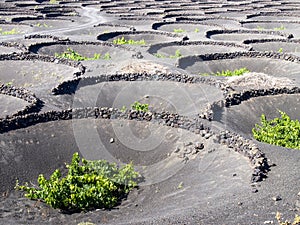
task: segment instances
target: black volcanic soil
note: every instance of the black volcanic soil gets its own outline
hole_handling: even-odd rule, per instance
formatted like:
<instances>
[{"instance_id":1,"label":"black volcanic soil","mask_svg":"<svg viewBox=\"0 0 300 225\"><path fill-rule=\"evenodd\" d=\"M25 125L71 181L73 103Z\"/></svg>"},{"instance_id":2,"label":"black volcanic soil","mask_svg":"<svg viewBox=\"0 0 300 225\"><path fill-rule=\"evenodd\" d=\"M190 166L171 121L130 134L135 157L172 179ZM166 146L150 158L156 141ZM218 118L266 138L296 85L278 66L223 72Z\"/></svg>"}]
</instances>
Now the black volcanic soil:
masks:
<instances>
[{"instance_id":1,"label":"black volcanic soil","mask_svg":"<svg viewBox=\"0 0 300 225\"><path fill-rule=\"evenodd\" d=\"M299 119L300 67L299 17L300 1L277 0L217 1L160 1L156 0L124 1L32 1L10 1L0 2L0 111L0 224L68 224L77 225L83 222L98 224L276 224L275 214L280 211L285 219L291 220L295 214L300 214L300 151L257 142L251 135L251 130L264 112L269 119L278 116L278 109L285 111L294 119ZM143 177L138 186L116 207L110 210L99 209L87 212L66 214L57 209L52 209L42 202L30 200L14 189L16 179L36 185L38 174L44 174L47 178L57 167L65 171L64 165L70 161L74 151L88 159L103 159L120 164L132 162ZM75 62L71 60L55 58L55 53L62 53L70 47L83 56L93 57L95 53L109 53L111 58ZM236 69L246 67L252 72L234 79L198 75ZM136 101L149 104L150 113L141 113L130 110L131 104ZM122 37L135 40L145 39L146 45L133 44L117 45L113 40ZM172 57L178 49L182 56Z\"/></svg>"}]
</instances>

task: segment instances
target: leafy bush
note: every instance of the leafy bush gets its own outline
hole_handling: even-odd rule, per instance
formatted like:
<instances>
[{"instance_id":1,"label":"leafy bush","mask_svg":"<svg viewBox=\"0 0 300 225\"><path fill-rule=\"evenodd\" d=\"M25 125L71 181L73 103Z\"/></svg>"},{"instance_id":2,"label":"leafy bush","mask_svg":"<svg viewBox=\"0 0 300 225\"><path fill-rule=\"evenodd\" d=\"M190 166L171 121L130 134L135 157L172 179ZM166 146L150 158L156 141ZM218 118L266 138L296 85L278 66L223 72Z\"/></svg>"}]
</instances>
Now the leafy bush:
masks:
<instances>
[{"instance_id":1,"label":"leafy bush","mask_svg":"<svg viewBox=\"0 0 300 225\"><path fill-rule=\"evenodd\" d=\"M113 41L114 44L121 45L127 44L132 45L146 45L146 43L144 39L135 41L135 40L130 39L128 40L125 39L125 37L120 37L122 38L118 38L114 40Z\"/></svg>"},{"instance_id":2,"label":"leafy bush","mask_svg":"<svg viewBox=\"0 0 300 225\"><path fill-rule=\"evenodd\" d=\"M185 30L181 29L182 28L176 29L174 28L173 32L176 33L182 33L187 32Z\"/></svg>"},{"instance_id":3,"label":"leafy bush","mask_svg":"<svg viewBox=\"0 0 300 225\"><path fill-rule=\"evenodd\" d=\"M279 111L281 115L281 118L275 118L271 120L267 120L265 115L262 113L261 120L261 125L256 124L252 131L254 138L259 141L284 147L296 149L300 149L300 122L297 120L291 120L289 116L285 112Z\"/></svg>"},{"instance_id":4,"label":"leafy bush","mask_svg":"<svg viewBox=\"0 0 300 225\"><path fill-rule=\"evenodd\" d=\"M131 108L134 110L138 111L147 112L149 109L149 105L147 104L143 104L139 102L135 101L134 104L131 105Z\"/></svg>"},{"instance_id":5,"label":"leafy bush","mask_svg":"<svg viewBox=\"0 0 300 225\"><path fill-rule=\"evenodd\" d=\"M234 76L239 76L244 74L250 72L247 68L239 68L241 69L236 69L232 71L231 70L227 70L217 71L219 72L208 74L210 73L201 73L200 75L206 76L210 75L215 76L227 76L225 77Z\"/></svg>"},{"instance_id":6,"label":"leafy bush","mask_svg":"<svg viewBox=\"0 0 300 225\"><path fill-rule=\"evenodd\" d=\"M2 27L1 29L0 27L0 34L3 35L10 35L19 34L21 33L14 28L11 30L7 31L3 31Z\"/></svg>"},{"instance_id":7,"label":"leafy bush","mask_svg":"<svg viewBox=\"0 0 300 225\"><path fill-rule=\"evenodd\" d=\"M121 198L137 185L135 179L140 175L136 172L135 172L131 163L119 168L115 164L111 164L104 160L100 160L92 161L82 158L80 164L80 158L78 153L74 153L71 164L66 166L68 170L68 174L63 178L59 169L55 170L48 181L41 173L38 178L38 184L39 188L29 187L27 184L20 186L17 181L16 189L28 192L24 195L30 199L41 200L52 207L68 211L77 211L98 208L110 208L115 206Z\"/></svg>"},{"instance_id":8,"label":"leafy bush","mask_svg":"<svg viewBox=\"0 0 300 225\"><path fill-rule=\"evenodd\" d=\"M67 51L64 52L60 54L56 53L55 52L55 57L60 58L64 58L76 61L92 60L96 60L101 59L101 55L96 53L95 52L94 57L89 58L81 55L74 50L70 48L68 48ZM107 53L102 57L102 59L107 59L105 60L111 59L110 55L111 54Z\"/></svg>"},{"instance_id":9,"label":"leafy bush","mask_svg":"<svg viewBox=\"0 0 300 225\"><path fill-rule=\"evenodd\" d=\"M158 58L172 58L170 59L178 58L182 57L182 55L179 49L177 50L176 50L174 55L170 55L168 56L158 53L154 54L154 56L156 56Z\"/></svg>"}]
</instances>

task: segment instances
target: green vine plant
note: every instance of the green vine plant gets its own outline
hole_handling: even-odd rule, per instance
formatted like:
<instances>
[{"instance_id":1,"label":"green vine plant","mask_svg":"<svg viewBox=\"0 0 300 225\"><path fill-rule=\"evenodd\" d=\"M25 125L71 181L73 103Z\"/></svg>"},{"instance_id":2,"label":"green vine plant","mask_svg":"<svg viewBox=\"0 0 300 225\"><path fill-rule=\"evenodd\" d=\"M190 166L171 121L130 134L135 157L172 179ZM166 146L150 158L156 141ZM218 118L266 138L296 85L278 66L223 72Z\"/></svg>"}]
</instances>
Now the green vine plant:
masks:
<instances>
[{"instance_id":1,"label":"green vine plant","mask_svg":"<svg viewBox=\"0 0 300 225\"><path fill-rule=\"evenodd\" d=\"M261 125L255 124L255 126L252 130L253 136L256 140L267 143L288 148L296 149L300 149L300 122L297 120L292 120L286 113L279 110L281 117L279 118L275 118L271 120L267 120L266 116L263 113L261 116Z\"/></svg>"},{"instance_id":2,"label":"green vine plant","mask_svg":"<svg viewBox=\"0 0 300 225\"><path fill-rule=\"evenodd\" d=\"M137 101L136 101L132 104L131 105L131 109L137 111L145 112L149 111L149 104L143 104Z\"/></svg>"},{"instance_id":3,"label":"green vine plant","mask_svg":"<svg viewBox=\"0 0 300 225\"><path fill-rule=\"evenodd\" d=\"M222 76L227 77L236 76L240 76L246 73L248 73L251 71L249 70L248 69L244 67L244 68L237 69L233 70L226 70L218 71L215 73L200 73L200 75L205 76L210 76L208 75L215 76Z\"/></svg>"},{"instance_id":4,"label":"green vine plant","mask_svg":"<svg viewBox=\"0 0 300 225\"><path fill-rule=\"evenodd\" d=\"M118 38L114 40L113 39L113 44L120 45L126 45L124 44L133 45L146 45L146 41L143 39L141 40L125 39L125 37L120 37L122 38Z\"/></svg>"},{"instance_id":5,"label":"green vine plant","mask_svg":"<svg viewBox=\"0 0 300 225\"><path fill-rule=\"evenodd\" d=\"M55 208L68 212L84 211L99 208L111 208L117 205L120 200L128 194L131 190L137 186L136 180L139 175L139 173L134 170L132 163L127 164L120 168L113 163L110 163L104 160L88 160L81 158L78 153L73 153L71 165L65 164L68 171L65 177L63 177L59 169L56 169L48 180L41 173L38 178L38 187L29 187L27 182L25 185L19 185L18 180L15 189L26 192L25 197L35 200L39 200Z\"/></svg>"},{"instance_id":6,"label":"green vine plant","mask_svg":"<svg viewBox=\"0 0 300 225\"><path fill-rule=\"evenodd\" d=\"M22 33L14 28L10 30L6 31L2 31L4 30L1 28L0 29L0 34L3 35L12 35L19 34Z\"/></svg>"},{"instance_id":7,"label":"green vine plant","mask_svg":"<svg viewBox=\"0 0 300 225\"><path fill-rule=\"evenodd\" d=\"M77 61L94 60L102 59L107 60L111 59L111 57L109 53L105 53L103 56L100 54L95 53L94 56L95 57L89 57L83 56L78 53L74 50L70 48L68 48L67 51L64 52L60 54L56 53L55 52L55 57L59 58L63 58L72 60Z\"/></svg>"},{"instance_id":8,"label":"green vine plant","mask_svg":"<svg viewBox=\"0 0 300 225\"><path fill-rule=\"evenodd\" d=\"M173 32L175 33L179 33L177 34L181 33L185 33L187 31L182 29L181 28L177 29L174 28Z\"/></svg>"},{"instance_id":9,"label":"green vine plant","mask_svg":"<svg viewBox=\"0 0 300 225\"><path fill-rule=\"evenodd\" d=\"M272 30L277 31L285 30L285 28L282 24L280 27L276 27Z\"/></svg>"},{"instance_id":10,"label":"green vine plant","mask_svg":"<svg viewBox=\"0 0 300 225\"><path fill-rule=\"evenodd\" d=\"M179 58L183 56L180 51L179 49L177 50L176 50L174 55L169 55L169 56L159 53L154 54L154 56L156 56L158 58L168 58L172 59Z\"/></svg>"}]
</instances>

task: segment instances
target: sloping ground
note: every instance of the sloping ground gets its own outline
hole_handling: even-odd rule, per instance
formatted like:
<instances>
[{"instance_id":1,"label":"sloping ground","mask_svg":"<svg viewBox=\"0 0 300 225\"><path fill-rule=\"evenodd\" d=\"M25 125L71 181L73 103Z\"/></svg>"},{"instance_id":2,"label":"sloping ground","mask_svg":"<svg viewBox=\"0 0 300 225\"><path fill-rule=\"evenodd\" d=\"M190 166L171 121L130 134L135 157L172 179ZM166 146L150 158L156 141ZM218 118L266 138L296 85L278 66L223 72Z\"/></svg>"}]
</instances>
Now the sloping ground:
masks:
<instances>
[{"instance_id":1,"label":"sloping ground","mask_svg":"<svg viewBox=\"0 0 300 225\"><path fill-rule=\"evenodd\" d=\"M300 211L300 151L257 142L252 136L251 130L264 113L269 119L278 116L278 109L286 112L294 119L299 119L300 67L299 49L300 1L275 0L217 1L159 1L155 0L127 1L58 1L18 1L10 0L0 2L0 82L1 86L0 99L0 224L78 224L82 222L91 222L95 224L276 224L276 212L283 213L284 218L291 219ZM103 159L120 164L132 162L143 177L136 188L116 207L111 210L98 209L89 212L65 214L42 203L24 198L20 192L14 190L15 181L35 183L39 174L50 175L56 167L64 170L65 163L70 161L74 151L88 159ZM215 77L214 72L247 68L250 72L237 77ZM89 59L78 62L72 58L66 59L56 57L69 49ZM144 113L131 110L131 105L136 101L149 104L149 112Z\"/></svg>"}]
</instances>

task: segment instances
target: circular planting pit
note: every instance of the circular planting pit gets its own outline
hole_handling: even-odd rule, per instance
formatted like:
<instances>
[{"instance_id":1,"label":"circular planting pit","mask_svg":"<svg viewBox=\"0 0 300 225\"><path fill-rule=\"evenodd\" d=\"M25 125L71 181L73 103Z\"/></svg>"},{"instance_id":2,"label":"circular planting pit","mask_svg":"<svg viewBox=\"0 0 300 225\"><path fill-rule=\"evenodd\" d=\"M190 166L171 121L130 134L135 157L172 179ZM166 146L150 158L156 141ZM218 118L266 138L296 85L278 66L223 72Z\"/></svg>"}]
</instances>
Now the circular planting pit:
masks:
<instances>
[{"instance_id":1,"label":"circular planting pit","mask_svg":"<svg viewBox=\"0 0 300 225\"><path fill-rule=\"evenodd\" d=\"M252 46L253 48L253 50L265 52L265 51L269 51L281 53L285 53L292 54L296 56L300 57L300 41L295 41L291 40L285 41L287 40L252 40L254 41L245 42L245 44L248 44Z\"/></svg>"},{"instance_id":2,"label":"circular planting pit","mask_svg":"<svg viewBox=\"0 0 300 225\"><path fill-rule=\"evenodd\" d=\"M38 175L43 174L47 177L57 168L63 169L65 162L69 163L73 153L79 151L84 158L91 159L105 159L119 164L133 162L137 171L141 173L143 179L139 184L142 191L134 190L122 204L118 206L118 210L105 210L100 214L96 211L80 214L81 219L86 220L90 215L100 220L103 215L111 221L120 222L128 221L138 223L150 220L149 213L158 217L169 215L178 216L189 207L210 208L215 206L207 206L207 201L216 200L219 207L224 207L224 193L240 194L250 191L249 182L252 170L246 158L223 145L217 144L210 138L205 138L186 130L159 125L141 121L115 120L85 118L69 120L51 121L34 125L0 134L1 140L0 145L1 157L1 183L6 184L1 187L1 192L6 191L12 194L1 202L7 210L15 206L12 204L17 194L12 192L17 178L21 184L27 181L35 185ZM47 212L60 221L66 219L63 213L61 218L54 215L60 215L59 211L52 210ZM5 217L4 221L13 218L17 222L19 217L15 217L20 214L13 212ZM38 211L35 215L35 221L46 221ZM18 205L31 204L30 200L18 199ZM38 120L43 121L42 114ZM42 210L48 206L41 205ZM48 114L54 116L54 111ZM235 203L234 198L229 201ZM183 190L187 195L182 195ZM146 215L141 217L141 212Z\"/></svg>"},{"instance_id":3,"label":"circular planting pit","mask_svg":"<svg viewBox=\"0 0 300 225\"><path fill-rule=\"evenodd\" d=\"M266 74L278 78L284 77L293 81L298 85L300 81L299 77L300 71L300 64L294 62L288 61L283 59L286 56L282 55L282 60L276 53L272 54L255 52L249 52L247 53L243 53L237 54L233 53L223 54L218 54L207 56L193 56L180 58L178 62L178 66L183 69L193 74L204 74L208 76L213 76L210 74L215 74L215 73L228 70L232 71L237 69L246 68L251 72L260 73Z\"/></svg>"},{"instance_id":4,"label":"circular planting pit","mask_svg":"<svg viewBox=\"0 0 300 225\"><path fill-rule=\"evenodd\" d=\"M180 164L182 160L178 157L168 157L176 148L180 143L198 140L197 136L185 131L180 132L167 127L161 127L144 122L127 121L110 121L98 119L84 119L78 120L57 121L42 123L36 125L2 134L0 134L1 138L0 149L2 158L1 162L1 193L5 191L12 191L17 177L22 182L31 182L35 183L39 174L49 175L57 168L62 168L65 162L69 162L74 152L81 152L86 159L104 159L117 162L129 163L131 161L137 166L148 166L163 161L169 164L170 169L172 169L172 164ZM88 136L95 136L97 139L86 142ZM129 132L125 138L123 131ZM110 143L110 138L114 138L114 143ZM150 149L144 149L148 143ZM75 130L80 127L81 130ZM170 136L170 140L166 139ZM164 138L166 134L168 137ZM84 130L86 133L81 132Z\"/></svg>"},{"instance_id":5,"label":"circular planting pit","mask_svg":"<svg viewBox=\"0 0 300 225\"><path fill-rule=\"evenodd\" d=\"M77 75L81 73L80 69L70 65L61 63L57 60L54 64L55 59L51 58L47 58L38 57L34 55L13 55L9 56L3 56L0 60L0 70L2 71L0 79L4 83L10 83L14 85L19 87L23 87L34 92L38 91L39 92L47 92L53 88L57 85L65 80L72 79ZM41 81L46 82L41 86ZM48 88L45 88L45 84L46 84Z\"/></svg>"},{"instance_id":6,"label":"circular planting pit","mask_svg":"<svg viewBox=\"0 0 300 225\"><path fill-rule=\"evenodd\" d=\"M241 23L244 28L260 30L265 30L280 31L280 32L288 34L292 34L294 38L299 38L300 36L300 22L294 22L288 21L290 22L282 21L245 21Z\"/></svg>"},{"instance_id":7,"label":"circular planting pit","mask_svg":"<svg viewBox=\"0 0 300 225\"><path fill-rule=\"evenodd\" d=\"M0 40L3 39L5 39L12 36L18 35L22 35L33 31L34 30L31 26L23 24L13 23L2 23L4 24L0 24Z\"/></svg>"},{"instance_id":8,"label":"circular planting pit","mask_svg":"<svg viewBox=\"0 0 300 225\"><path fill-rule=\"evenodd\" d=\"M137 101L143 104L149 104L149 111L161 112L165 111L178 114L192 117L203 111L209 102L223 99L223 94L221 90L213 86L199 83L197 84L185 84L177 82L165 81L136 81L132 82L126 81L104 82L91 84L92 81L87 81L88 86L83 79L78 85L74 96L68 95L63 95L62 97L64 104L68 104L66 108L99 107L101 106L117 108L121 109L125 107L125 109L131 109L132 104ZM94 77L95 81L101 77Z\"/></svg>"},{"instance_id":9,"label":"circular planting pit","mask_svg":"<svg viewBox=\"0 0 300 225\"><path fill-rule=\"evenodd\" d=\"M100 34L98 33L104 33L116 31L128 31L130 28L130 26L126 26L111 24L101 24L91 27L85 28L74 31L64 32L64 35L70 35L72 36L72 40L78 40L83 41L81 40L89 41L93 41L97 39L96 37Z\"/></svg>"},{"instance_id":10,"label":"circular planting pit","mask_svg":"<svg viewBox=\"0 0 300 225\"><path fill-rule=\"evenodd\" d=\"M21 111L26 107L30 105L31 104L27 102L22 99L17 98L12 96L1 94L0 95L0 99L1 103L0 110L0 118L4 118L4 117L16 114L20 111Z\"/></svg>"},{"instance_id":11,"label":"circular planting pit","mask_svg":"<svg viewBox=\"0 0 300 225\"><path fill-rule=\"evenodd\" d=\"M239 104L225 108L217 109L214 113L214 120L222 123L226 128L247 138L253 139L252 130L255 126L255 124L260 124L261 115L265 114L268 120L281 116L278 110L280 110L287 113L292 120L299 119L300 111L300 94L280 94L273 96L262 96L249 99L250 100L243 101Z\"/></svg>"},{"instance_id":12,"label":"circular planting pit","mask_svg":"<svg viewBox=\"0 0 300 225\"><path fill-rule=\"evenodd\" d=\"M72 52L67 49L75 50L75 54L79 54L81 56L89 58L91 60L79 60L83 63L89 61L102 60L106 61L113 60L117 60L121 57L125 57L130 58L134 52L123 46L119 46L108 43L90 42L61 41L52 42L42 43L36 44L29 46L29 51L36 54L45 55L51 56L62 57L61 54L65 52L70 53ZM95 58L95 54L100 54L99 59Z\"/></svg>"},{"instance_id":13,"label":"circular planting pit","mask_svg":"<svg viewBox=\"0 0 300 225\"><path fill-rule=\"evenodd\" d=\"M251 49L245 45L238 45L233 43L229 43L201 41L196 41L194 42L173 42L153 45L149 48L148 52L159 58L172 58L176 59L182 57L192 55L220 53L233 52L245 52Z\"/></svg>"},{"instance_id":14,"label":"circular planting pit","mask_svg":"<svg viewBox=\"0 0 300 225\"><path fill-rule=\"evenodd\" d=\"M133 46L140 45L147 45L164 42L172 41L176 41L182 40L182 36L165 32L147 31L135 31L131 32L113 32L105 34L100 34L97 38L98 40L112 42L115 40L124 38L126 40L132 40L138 42L144 40L144 43L138 44L133 44Z\"/></svg>"},{"instance_id":15,"label":"circular planting pit","mask_svg":"<svg viewBox=\"0 0 300 225\"><path fill-rule=\"evenodd\" d=\"M284 34L278 31L266 31L236 30L211 30L206 33L206 37L213 40L216 40L240 42L251 39L251 40L256 39L271 39L280 38L285 39L290 36L286 34Z\"/></svg>"},{"instance_id":16,"label":"circular planting pit","mask_svg":"<svg viewBox=\"0 0 300 225\"><path fill-rule=\"evenodd\" d=\"M197 40L205 38L205 35L207 31L212 29L212 27L216 27L216 26L208 24L203 23L203 24L195 22L158 22L160 23L155 23L152 25L152 29L157 30L161 30L163 31L186 35L191 39L189 40Z\"/></svg>"}]
</instances>

